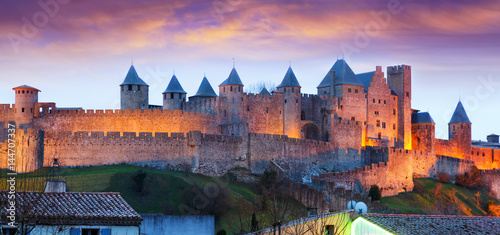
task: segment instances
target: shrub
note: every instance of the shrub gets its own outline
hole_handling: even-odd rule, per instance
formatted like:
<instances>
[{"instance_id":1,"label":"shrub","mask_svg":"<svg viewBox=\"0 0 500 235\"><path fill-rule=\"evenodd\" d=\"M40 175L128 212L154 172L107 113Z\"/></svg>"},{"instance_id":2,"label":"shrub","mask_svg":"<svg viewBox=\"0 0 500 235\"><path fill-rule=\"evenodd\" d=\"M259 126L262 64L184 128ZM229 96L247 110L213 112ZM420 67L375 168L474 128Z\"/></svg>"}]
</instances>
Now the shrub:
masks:
<instances>
[{"instance_id":1,"label":"shrub","mask_svg":"<svg viewBox=\"0 0 500 235\"><path fill-rule=\"evenodd\" d=\"M461 175L457 175L455 178L456 184L461 186L463 187L472 188L476 188L482 186L482 179L481 174L479 170L476 166L472 166L470 172L467 172Z\"/></svg>"},{"instance_id":2,"label":"shrub","mask_svg":"<svg viewBox=\"0 0 500 235\"><path fill-rule=\"evenodd\" d=\"M136 191L140 193L144 193L145 186L146 182L145 182L147 177L148 177L147 171L140 169L142 170L139 170L131 176L131 178L134 183L134 187Z\"/></svg>"},{"instance_id":3,"label":"shrub","mask_svg":"<svg viewBox=\"0 0 500 235\"><path fill-rule=\"evenodd\" d=\"M223 229L222 229L218 231L217 234L218 235L226 235L227 234L225 230Z\"/></svg>"},{"instance_id":4,"label":"shrub","mask_svg":"<svg viewBox=\"0 0 500 235\"><path fill-rule=\"evenodd\" d=\"M381 199L381 192L380 188L376 185L372 185L369 191L368 196L372 198L370 199L373 201L377 201Z\"/></svg>"},{"instance_id":5,"label":"shrub","mask_svg":"<svg viewBox=\"0 0 500 235\"><path fill-rule=\"evenodd\" d=\"M425 192L425 188L424 187L420 181L414 181L414 185L413 192L421 193Z\"/></svg>"},{"instance_id":6,"label":"shrub","mask_svg":"<svg viewBox=\"0 0 500 235\"><path fill-rule=\"evenodd\" d=\"M437 180L440 182L446 183L450 182L451 178L451 177L448 173L444 172L439 172L437 175Z\"/></svg>"}]
</instances>

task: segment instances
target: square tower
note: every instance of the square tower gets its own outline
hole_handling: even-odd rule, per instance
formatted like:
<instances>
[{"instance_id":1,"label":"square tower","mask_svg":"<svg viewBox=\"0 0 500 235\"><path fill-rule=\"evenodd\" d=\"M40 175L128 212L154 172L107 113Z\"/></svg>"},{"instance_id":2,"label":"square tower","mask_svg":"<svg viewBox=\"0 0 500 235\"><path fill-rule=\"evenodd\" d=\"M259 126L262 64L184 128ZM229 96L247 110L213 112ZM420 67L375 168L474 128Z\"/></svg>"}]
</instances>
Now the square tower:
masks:
<instances>
[{"instance_id":1,"label":"square tower","mask_svg":"<svg viewBox=\"0 0 500 235\"><path fill-rule=\"evenodd\" d=\"M408 149L412 149L411 122L411 117L412 113L411 106L411 66L405 65L399 65L395 66L391 66L387 67L387 73L389 88L395 92L398 96L397 114L398 114L398 136L396 145L401 148Z\"/></svg>"}]
</instances>

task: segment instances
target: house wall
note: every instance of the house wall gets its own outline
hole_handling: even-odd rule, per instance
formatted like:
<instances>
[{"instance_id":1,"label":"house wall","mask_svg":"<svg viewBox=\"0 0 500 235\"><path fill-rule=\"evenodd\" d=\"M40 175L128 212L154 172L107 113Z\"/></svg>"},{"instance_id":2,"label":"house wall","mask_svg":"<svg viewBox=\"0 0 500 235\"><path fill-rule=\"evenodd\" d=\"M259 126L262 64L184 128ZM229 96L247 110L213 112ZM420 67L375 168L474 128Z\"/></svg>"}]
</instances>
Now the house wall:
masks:
<instances>
[{"instance_id":1,"label":"house wall","mask_svg":"<svg viewBox=\"0 0 500 235\"><path fill-rule=\"evenodd\" d=\"M141 234L147 235L170 234L196 235L201 234L215 234L215 220L214 216L179 216L156 214L141 214L143 221L141 225Z\"/></svg>"}]
</instances>

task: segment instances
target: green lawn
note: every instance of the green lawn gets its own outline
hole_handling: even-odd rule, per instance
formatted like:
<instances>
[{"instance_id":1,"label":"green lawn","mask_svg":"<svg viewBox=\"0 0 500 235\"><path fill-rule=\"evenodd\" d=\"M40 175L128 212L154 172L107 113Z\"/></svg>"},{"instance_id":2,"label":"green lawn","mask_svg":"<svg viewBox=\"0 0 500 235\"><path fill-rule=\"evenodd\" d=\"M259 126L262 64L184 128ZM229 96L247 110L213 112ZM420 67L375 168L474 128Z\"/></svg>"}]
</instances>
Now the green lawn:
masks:
<instances>
[{"instance_id":1,"label":"green lawn","mask_svg":"<svg viewBox=\"0 0 500 235\"><path fill-rule=\"evenodd\" d=\"M260 198L254 189L253 185L231 181L226 177L211 177L192 173L152 170L130 165L112 165L108 166L102 166L75 168L62 168L59 173L66 181L70 190L76 192L119 192L126 201L139 213L161 213L181 215L194 208L184 208L186 191L193 185L198 185L203 192L195 193L203 198L198 200L210 199L218 197L220 190L226 189L229 195L226 201L229 206L216 221L216 227L232 231L238 230L241 223L248 226L253 212L259 211ZM46 167L35 172L18 176L18 181L24 181L38 185L35 190L42 190L44 179L51 175L51 170ZM132 177L141 169L148 171L143 193L137 191ZM303 216L307 213L305 207L296 201L291 200L290 204L294 211L287 214L291 219ZM6 180L0 180L0 190L6 190ZM0 175L4 179L7 173L3 170ZM265 217L269 215L261 215Z\"/></svg>"},{"instance_id":2,"label":"green lawn","mask_svg":"<svg viewBox=\"0 0 500 235\"><path fill-rule=\"evenodd\" d=\"M469 189L450 183L442 183L432 179L413 179L417 189L419 184L423 190L420 192L415 192L402 193L396 196L386 197L381 199L381 204L388 204L390 209L398 209L401 213L416 214L451 214L447 211L457 210L460 215L487 215L487 201L491 200L498 204L499 201L492 196L483 188L473 189ZM480 194L479 205L475 195L478 191ZM435 190L440 187L438 191Z\"/></svg>"}]
</instances>

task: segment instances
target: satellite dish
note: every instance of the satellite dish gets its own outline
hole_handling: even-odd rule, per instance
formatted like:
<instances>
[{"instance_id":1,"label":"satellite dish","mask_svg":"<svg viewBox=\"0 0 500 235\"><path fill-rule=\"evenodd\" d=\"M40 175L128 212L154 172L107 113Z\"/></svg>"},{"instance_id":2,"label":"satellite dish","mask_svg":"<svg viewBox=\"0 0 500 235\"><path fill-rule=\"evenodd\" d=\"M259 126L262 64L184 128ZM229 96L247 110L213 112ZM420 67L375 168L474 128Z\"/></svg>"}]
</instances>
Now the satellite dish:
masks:
<instances>
[{"instance_id":1,"label":"satellite dish","mask_svg":"<svg viewBox=\"0 0 500 235\"><path fill-rule=\"evenodd\" d=\"M352 200L350 201L349 201L347 205L349 211L350 210L354 210L356 205L356 202Z\"/></svg>"},{"instance_id":2,"label":"satellite dish","mask_svg":"<svg viewBox=\"0 0 500 235\"><path fill-rule=\"evenodd\" d=\"M361 214L362 213L367 213L367 205L363 202L358 202L357 204L356 202L355 209L356 211Z\"/></svg>"}]
</instances>

